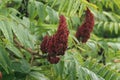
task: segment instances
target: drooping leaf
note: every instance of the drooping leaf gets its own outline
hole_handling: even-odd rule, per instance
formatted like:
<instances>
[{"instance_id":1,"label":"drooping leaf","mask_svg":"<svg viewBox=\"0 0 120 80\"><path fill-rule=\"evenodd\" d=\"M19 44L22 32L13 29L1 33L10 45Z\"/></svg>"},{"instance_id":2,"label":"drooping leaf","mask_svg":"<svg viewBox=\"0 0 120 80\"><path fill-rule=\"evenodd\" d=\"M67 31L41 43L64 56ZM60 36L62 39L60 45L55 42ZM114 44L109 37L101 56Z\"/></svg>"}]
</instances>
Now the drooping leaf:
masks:
<instances>
[{"instance_id":1,"label":"drooping leaf","mask_svg":"<svg viewBox=\"0 0 120 80\"><path fill-rule=\"evenodd\" d=\"M5 37L9 42L13 42L13 36L11 26L10 26L8 21L0 21L0 29L3 33Z\"/></svg>"},{"instance_id":2,"label":"drooping leaf","mask_svg":"<svg viewBox=\"0 0 120 80\"><path fill-rule=\"evenodd\" d=\"M1 65L3 69L8 73L9 73L9 69L11 69L11 61L9 57L9 55L5 49L1 44L0 47L0 67Z\"/></svg>"},{"instance_id":3,"label":"drooping leaf","mask_svg":"<svg viewBox=\"0 0 120 80\"><path fill-rule=\"evenodd\" d=\"M50 80L48 78L39 72L37 72L33 71L35 72L30 72L29 75L34 78L36 79L34 80Z\"/></svg>"}]
</instances>

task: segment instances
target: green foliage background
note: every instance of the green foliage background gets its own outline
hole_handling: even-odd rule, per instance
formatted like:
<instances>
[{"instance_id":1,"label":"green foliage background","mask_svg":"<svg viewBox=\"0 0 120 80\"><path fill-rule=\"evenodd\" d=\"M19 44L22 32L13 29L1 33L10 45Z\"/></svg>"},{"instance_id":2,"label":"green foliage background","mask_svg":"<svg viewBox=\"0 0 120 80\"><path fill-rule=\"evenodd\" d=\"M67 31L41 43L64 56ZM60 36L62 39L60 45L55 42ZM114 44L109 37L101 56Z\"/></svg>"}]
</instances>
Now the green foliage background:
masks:
<instances>
[{"instance_id":1,"label":"green foliage background","mask_svg":"<svg viewBox=\"0 0 120 80\"><path fill-rule=\"evenodd\" d=\"M3 75L3 80L120 80L120 25L120 0L91 0L88 2L85 0L0 0L0 70ZM65 55L61 57L61 61L57 64L50 64L46 59L44 54L40 51L40 44L43 38L46 34L50 35L54 34L57 28L59 20L59 15L62 14L66 16L67 21L70 32L68 43L68 49ZM95 17L95 26L90 38L86 44L80 42L74 37L77 27L81 25L84 20L86 7L89 7ZM103 50L102 52L99 50Z\"/></svg>"}]
</instances>

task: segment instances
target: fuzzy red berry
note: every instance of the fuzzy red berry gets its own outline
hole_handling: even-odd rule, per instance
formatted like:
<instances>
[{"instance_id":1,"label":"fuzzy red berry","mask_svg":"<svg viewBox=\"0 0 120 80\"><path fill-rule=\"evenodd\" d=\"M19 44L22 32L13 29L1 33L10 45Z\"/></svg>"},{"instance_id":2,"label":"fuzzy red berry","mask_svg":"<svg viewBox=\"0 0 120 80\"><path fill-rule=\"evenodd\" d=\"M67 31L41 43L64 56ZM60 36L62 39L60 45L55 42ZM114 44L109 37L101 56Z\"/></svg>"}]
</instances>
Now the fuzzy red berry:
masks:
<instances>
[{"instance_id":1,"label":"fuzzy red berry","mask_svg":"<svg viewBox=\"0 0 120 80\"><path fill-rule=\"evenodd\" d=\"M59 62L60 58L56 56L55 57L51 56L47 56L49 57L47 58L50 63L53 64L57 64Z\"/></svg>"},{"instance_id":2,"label":"fuzzy red berry","mask_svg":"<svg viewBox=\"0 0 120 80\"><path fill-rule=\"evenodd\" d=\"M84 23L80 26L78 27L75 37L76 35L76 38L80 41L82 41L82 43L86 43L87 41L90 37L90 33L92 32L94 25L94 16L93 15L87 7L85 18L85 19Z\"/></svg>"},{"instance_id":3,"label":"fuzzy red berry","mask_svg":"<svg viewBox=\"0 0 120 80\"><path fill-rule=\"evenodd\" d=\"M68 39L69 31L67 27L67 25L66 18L62 15L58 18L60 18L59 23L59 25L56 33L53 35L49 37L47 36L45 36L40 46L41 46L41 51L45 53L48 53L48 60L51 64L55 64L59 62L59 57L56 56L63 55L64 55L65 52L67 48Z\"/></svg>"},{"instance_id":4,"label":"fuzzy red berry","mask_svg":"<svg viewBox=\"0 0 120 80\"><path fill-rule=\"evenodd\" d=\"M44 53L47 53L47 45L49 38L49 36L45 36L43 39L43 40L40 46L41 47L41 51Z\"/></svg>"},{"instance_id":5,"label":"fuzzy red berry","mask_svg":"<svg viewBox=\"0 0 120 80\"><path fill-rule=\"evenodd\" d=\"M2 80L2 73L0 71L0 80Z\"/></svg>"},{"instance_id":6,"label":"fuzzy red berry","mask_svg":"<svg viewBox=\"0 0 120 80\"><path fill-rule=\"evenodd\" d=\"M55 38L55 44L54 42L55 47L55 51L57 55L63 55L65 52L67 48L68 39L69 31L67 27L67 25L65 17L62 15L61 14L60 19L59 26L57 31L55 35L54 34Z\"/></svg>"}]
</instances>

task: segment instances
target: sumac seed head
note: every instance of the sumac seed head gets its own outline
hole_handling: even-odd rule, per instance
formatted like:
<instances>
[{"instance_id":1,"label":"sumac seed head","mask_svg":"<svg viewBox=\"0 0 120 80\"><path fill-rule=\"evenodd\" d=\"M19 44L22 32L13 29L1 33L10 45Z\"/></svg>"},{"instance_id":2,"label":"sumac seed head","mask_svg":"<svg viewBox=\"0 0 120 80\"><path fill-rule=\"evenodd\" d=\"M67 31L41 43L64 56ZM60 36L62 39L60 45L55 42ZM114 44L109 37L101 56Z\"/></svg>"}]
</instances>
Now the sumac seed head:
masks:
<instances>
[{"instance_id":1,"label":"sumac seed head","mask_svg":"<svg viewBox=\"0 0 120 80\"><path fill-rule=\"evenodd\" d=\"M0 71L0 80L2 80L2 73Z\"/></svg>"}]
</instances>

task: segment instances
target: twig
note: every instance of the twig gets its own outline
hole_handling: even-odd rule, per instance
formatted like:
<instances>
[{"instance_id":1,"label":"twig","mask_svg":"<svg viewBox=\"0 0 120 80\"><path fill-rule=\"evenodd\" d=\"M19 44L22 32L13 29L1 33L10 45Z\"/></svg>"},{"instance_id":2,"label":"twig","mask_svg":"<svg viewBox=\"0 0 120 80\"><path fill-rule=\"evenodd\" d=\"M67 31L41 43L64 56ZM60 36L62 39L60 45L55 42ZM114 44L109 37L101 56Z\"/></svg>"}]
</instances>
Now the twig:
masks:
<instances>
[{"instance_id":1,"label":"twig","mask_svg":"<svg viewBox=\"0 0 120 80\"><path fill-rule=\"evenodd\" d=\"M72 45L72 46L67 48L67 50L73 49L75 46L76 45Z\"/></svg>"},{"instance_id":2,"label":"twig","mask_svg":"<svg viewBox=\"0 0 120 80\"><path fill-rule=\"evenodd\" d=\"M39 56L39 59L44 58L48 57L47 56L46 54L39 54L39 51L34 51L30 48L27 48L20 43L15 37L14 40L14 41L17 47L21 48L27 51L32 55L33 55L33 58L30 60L32 61L37 58L34 58L34 56Z\"/></svg>"},{"instance_id":3,"label":"twig","mask_svg":"<svg viewBox=\"0 0 120 80\"><path fill-rule=\"evenodd\" d=\"M34 51L30 48L27 48L20 43L16 38L14 38L14 42L17 44L15 45L27 51L33 55L39 53L38 51Z\"/></svg>"},{"instance_id":4,"label":"twig","mask_svg":"<svg viewBox=\"0 0 120 80\"><path fill-rule=\"evenodd\" d=\"M32 65L34 60L34 56L33 55L30 61L31 66Z\"/></svg>"}]
</instances>

